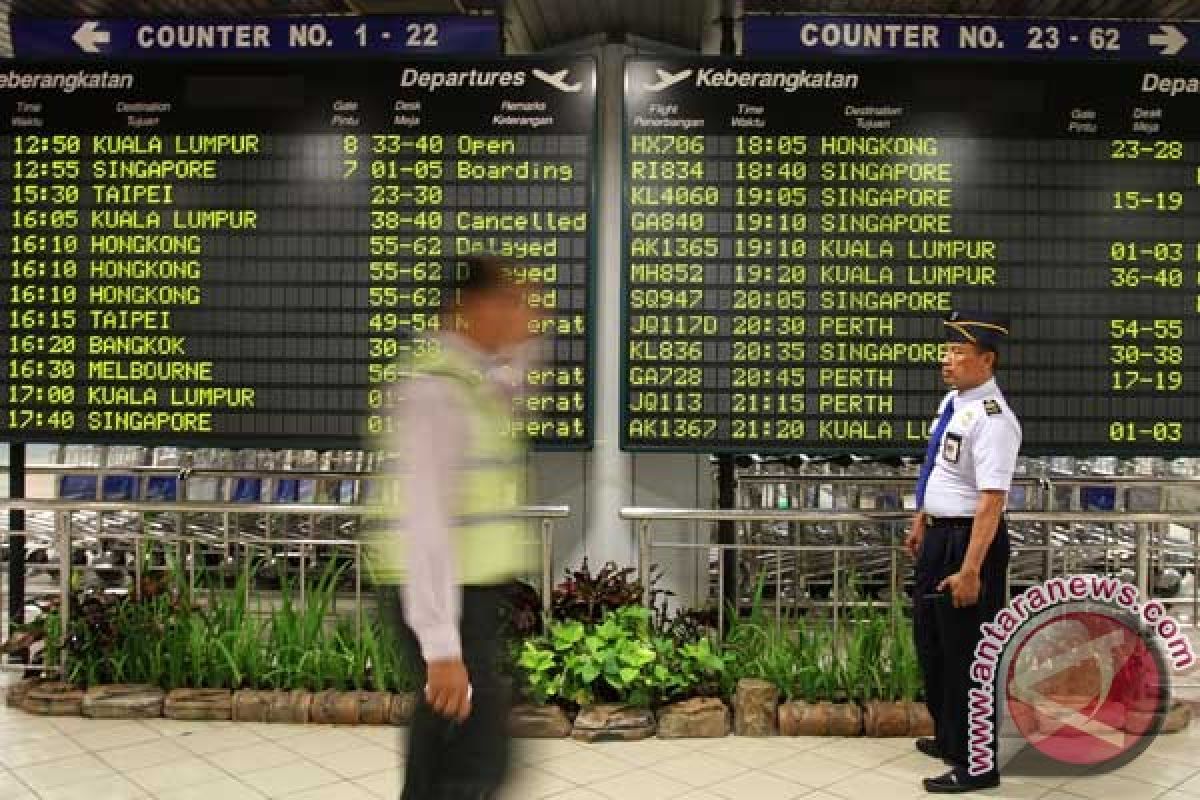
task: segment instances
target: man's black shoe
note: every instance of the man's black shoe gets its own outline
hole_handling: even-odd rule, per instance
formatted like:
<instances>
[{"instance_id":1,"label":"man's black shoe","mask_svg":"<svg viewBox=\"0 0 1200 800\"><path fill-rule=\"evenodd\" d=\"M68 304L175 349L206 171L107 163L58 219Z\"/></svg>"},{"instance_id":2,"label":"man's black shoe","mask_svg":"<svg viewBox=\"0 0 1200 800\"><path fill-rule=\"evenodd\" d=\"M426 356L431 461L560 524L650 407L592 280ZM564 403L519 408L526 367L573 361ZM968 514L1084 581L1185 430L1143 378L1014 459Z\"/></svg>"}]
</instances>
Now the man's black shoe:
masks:
<instances>
[{"instance_id":1,"label":"man's black shoe","mask_svg":"<svg viewBox=\"0 0 1200 800\"><path fill-rule=\"evenodd\" d=\"M971 776L964 768L956 768L938 777L924 779L923 784L927 793L962 793L999 787L999 774L995 771L979 776Z\"/></svg>"},{"instance_id":2,"label":"man's black shoe","mask_svg":"<svg viewBox=\"0 0 1200 800\"><path fill-rule=\"evenodd\" d=\"M942 755L935 738L927 737L917 739L915 743L916 749L923 754L936 759L942 759Z\"/></svg>"}]
</instances>

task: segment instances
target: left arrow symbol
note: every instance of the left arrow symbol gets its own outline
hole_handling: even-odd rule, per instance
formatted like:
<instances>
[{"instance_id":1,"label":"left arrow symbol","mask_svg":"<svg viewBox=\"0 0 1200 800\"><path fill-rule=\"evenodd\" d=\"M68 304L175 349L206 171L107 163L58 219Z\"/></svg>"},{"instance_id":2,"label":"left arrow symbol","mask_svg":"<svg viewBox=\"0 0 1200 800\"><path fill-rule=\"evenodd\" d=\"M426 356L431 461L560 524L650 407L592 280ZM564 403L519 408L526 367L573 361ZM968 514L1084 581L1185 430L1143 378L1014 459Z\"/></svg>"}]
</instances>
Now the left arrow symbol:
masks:
<instances>
[{"instance_id":1,"label":"left arrow symbol","mask_svg":"<svg viewBox=\"0 0 1200 800\"><path fill-rule=\"evenodd\" d=\"M111 39L110 32L99 30L99 24L95 21L89 21L82 24L73 34L72 39L83 52L96 53L100 52L99 45L104 45L109 43Z\"/></svg>"}]
</instances>

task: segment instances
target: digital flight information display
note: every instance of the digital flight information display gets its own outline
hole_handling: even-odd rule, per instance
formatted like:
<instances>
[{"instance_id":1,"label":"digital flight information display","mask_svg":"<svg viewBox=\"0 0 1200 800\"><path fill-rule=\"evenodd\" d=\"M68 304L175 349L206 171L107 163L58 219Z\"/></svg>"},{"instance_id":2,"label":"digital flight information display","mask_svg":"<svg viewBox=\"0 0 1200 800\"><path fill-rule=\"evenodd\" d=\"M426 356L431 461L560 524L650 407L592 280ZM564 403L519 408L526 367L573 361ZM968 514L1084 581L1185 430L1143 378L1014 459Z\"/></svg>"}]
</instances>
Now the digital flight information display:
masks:
<instances>
[{"instance_id":1,"label":"digital flight information display","mask_svg":"<svg viewBox=\"0 0 1200 800\"><path fill-rule=\"evenodd\" d=\"M940 376L941 321L953 309L981 309L1012 318L1012 334L1000 353L998 382L1024 427L1023 453L1200 453L1200 67L1106 63L925 63L845 59L775 61L627 61L624 130L624 448L717 452L922 451L944 389Z\"/></svg>"},{"instance_id":2,"label":"digital flight information display","mask_svg":"<svg viewBox=\"0 0 1200 800\"><path fill-rule=\"evenodd\" d=\"M428 344L463 256L488 253L513 259L539 315L543 357L526 375L529 390L519 402L525 431L541 447L583 447L591 444L589 306L595 66L589 59L567 61L276 63L23 63L0 67L0 166L4 384L0 439L46 441L230 442L317 447L356 446L387 429L390 391L405 357Z\"/></svg>"}]
</instances>

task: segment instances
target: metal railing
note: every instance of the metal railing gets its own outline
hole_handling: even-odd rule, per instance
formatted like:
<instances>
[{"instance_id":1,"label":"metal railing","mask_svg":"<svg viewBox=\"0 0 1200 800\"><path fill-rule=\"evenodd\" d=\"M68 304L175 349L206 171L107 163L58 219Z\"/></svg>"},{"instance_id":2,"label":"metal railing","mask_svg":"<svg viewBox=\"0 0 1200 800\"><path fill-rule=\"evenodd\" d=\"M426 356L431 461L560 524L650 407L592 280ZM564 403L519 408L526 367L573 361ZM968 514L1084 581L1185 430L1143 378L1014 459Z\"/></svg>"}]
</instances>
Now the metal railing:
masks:
<instances>
[{"instance_id":1,"label":"metal railing","mask_svg":"<svg viewBox=\"0 0 1200 800\"><path fill-rule=\"evenodd\" d=\"M133 542L137 550L133 563L135 585L140 585L142 567L141 548L144 542L171 543L190 547L189 580L194 590L196 569L195 546L216 545L250 548L282 545L301 548L299 592L300 603L304 601L306 549L328 547L351 550L353 556L355 611L359 634L362 626L362 548L368 544L361 538L273 536L272 517L294 515L317 516L325 515L357 518L380 513L377 506L356 504L129 501L31 499L7 499L0 504L0 511L52 512L55 520L51 541L58 554L57 562L36 564L42 568L57 568L62 630L65 638L69 622L74 550L81 537L73 524L76 513L136 513L138 530L101 531L84 535L84 539L99 538ZM540 583L544 610L550 608L552 592L555 520L569 516L570 507L559 505L526 506L515 511L512 518L537 521L541 564ZM176 532L146 532L146 515L158 513L183 516L189 514L221 514L223 536L203 531L189 536L181 523ZM251 535L230 527L230 517L245 514L264 516L264 535ZM46 532L0 531L0 538L19 536L47 537ZM43 669L39 666L4 664L0 669ZM6 590L8 567L6 563L0 590ZM243 560L243 569L249 569L249 558Z\"/></svg>"},{"instance_id":2,"label":"metal railing","mask_svg":"<svg viewBox=\"0 0 1200 800\"><path fill-rule=\"evenodd\" d=\"M350 502L362 500L369 485L387 477L385 473L355 470L289 469L144 465L41 464L23 466L25 476L54 476L64 481L69 478L93 478L89 496L65 495L74 501L109 500L126 504L136 502L161 500L178 504L189 502L227 502L238 507L230 512L240 521L242 514L251 514L251 502L237 497L238 481L259 482L259 492L272 490L277 483L288 481L316 484L327 501L324 505L336 504L339 510L350 507ZM309 513L289 512L287 517L298 530L292 534L297 537L321 535L317 525L327 519L330 523L330 537L340 533L349 537L354 535L354 514L343 520L339 531L337 514L323 514L316 509L320 502L299 500ZM25 530L31 534L53 535L54 520L34 518L26 521ZM174 481L171 498L158 498L148 495L153 479ZM127 492L109 493L105 483L108 478L133 478L133 485L123 487ZM202 481L207 485L199 498L192 498L193 488ZM57 481L52 491L58 496L68 488ZM275 511L289 501L275 500L270 503ZM101 529L109 519L102 513L97 526ZM346 483L353 484L344 494L337 485ZM184 523L184 514L180 513L175 516L181 529ZM228 530L229 518L227 514L222 521L222 528ZM203 526L207 522L192 520L194 525ZM0 472L9 472L8 466L0 465ZM131 510L124 504L118 513ZM0 528L6 527L6 520L0 520Z\"/></svg>"},{"instance_id":3,"label":"metal railing","mask_svg":"<svg viewBox=\"0 0 1200 800\"><path fill-rule=\"evenodd\" d=\"M656 522L681 521L696 523L739 523L768 522L832 524L864 523L871 524L903 522L911 518L912 511L840 511L749 509L720 510L643 507L625 507L620 510L620 518L635 522L639 573L645 584L656 550L677 550L718 554L717 564L726 551L761 553L774 553L776 566L781 572L784 553L829 553L833 565L830 598L835 632L842 607L849 604L842 596L843 568L851 564L851 556L864 554L863 544L848 543L816 545L660 541L653 538L652 527ZM1200 513L1040 511L1013 511L1004 515L1009 523L1042 523L1049 528L1055 525L1121 524L1134 526L1133 552L1136 584L1143 597L1150 597L1151 559L1157 538L1166 539L1159 526L1179 525L1189 529L1192 563L1200 568ZM1073 550L1097 548L1095 544L1054 544L1048 536L1041 544L1013 543L1013 554L1030 551L1046 553L1048 569L1045 577L1051 577L1054 556ZM889 561L889 590L893 598L899 596L903 583L900 576L901 563L911 561L900 543L885 545ZM1159 598L1163 603L1190 603L1192 607L1192 625L1196 625L1200 610L1200 586L1194 583L1190 598ZM716 569L718 630L724 630L725 573ZM774 600L777 619L784 613L782 593L776 592Z\"/></svg>"},{"instance_id":4,"label":"metal railing","mask_svg":"<svg viewBox=\"0 0 1200 800\"><path fill-rule=\"evenodd\" d=\"M1161 538L1165 546L1154 550L1155 580L1170 592L1173 582L1183 583L1185 567L1195 579L1195 541L1185 544L1150 525L1150 530L1137 535L1124 517L1117 523L1091 523L1087 531L1067 531L1048 522L1022 523L1010 515L1009 533L1014 542L1058 543L1059 547L1021 548L1011 562L1013 580L1020 581L1055 572L1057 559L1065 570L1072 560L1076 571L1136 572L1136 565L1122 565L1123 555L1136 556L1138 537ZM1009 496L1009 512L1062 511L1091 514L1104 511L1181 513L1200 512L1200 479L1180 476L1118 475L1106 471L1080 475L1032 470L1015 477ZM911 509L915 476L889 470L885 475L854 467L844 473L805 468L770 472L738 470L735 507L744 508L877 511ZM739 526L739 542L768 544L797 539L824 539L833 543L870 540L885 543L895 535L895 524L868 525L838 522L814 531L778 523L749 523ZM789 557L788 574L797 574L811 559L803 554ZM738 556L739 568L756 571L751 554ZM768 578L768 590L793 591L786 583L772 584ZM876 580L882 571L880 564L864 566L873 566ZM1069 543L1092 539L1093 546Z\"/></svg>"}]
</instances>

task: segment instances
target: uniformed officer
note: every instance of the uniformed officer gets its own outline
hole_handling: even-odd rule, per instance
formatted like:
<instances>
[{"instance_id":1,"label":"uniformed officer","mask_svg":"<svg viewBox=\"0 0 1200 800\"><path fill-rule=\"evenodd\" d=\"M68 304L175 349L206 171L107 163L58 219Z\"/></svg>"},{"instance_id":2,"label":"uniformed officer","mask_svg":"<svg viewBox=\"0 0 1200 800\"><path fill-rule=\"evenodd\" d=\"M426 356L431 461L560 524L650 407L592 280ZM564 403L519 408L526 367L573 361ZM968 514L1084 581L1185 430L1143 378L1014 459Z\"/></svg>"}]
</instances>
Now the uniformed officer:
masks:
<instances>
[{"instance_id":1,"label":"uniformed officer","mask_svg":"<svg viewBox=\"0 0 1200 800\"><path fill-rule=\"evenodd\" d=\"M968 771L968 693L971 683L970 668L983 623L991 620L1006 602L1006 578L1010 549L1003 513L1022 438L1020 425L993 378L998 359L997 346L1009 333L1008 322L980 312L955 312L944 322L947 344L942 363L943 380L952 389L941 402L917 485L917 510L905 545L915 558L914 619L916 646L924 680L926 700L935 724L935 737L917 740L919 751L944 761L952 770L923 782L927 792L954 793L998 786L998 772L973 777Z\"/></svg>"}]
</instances>

